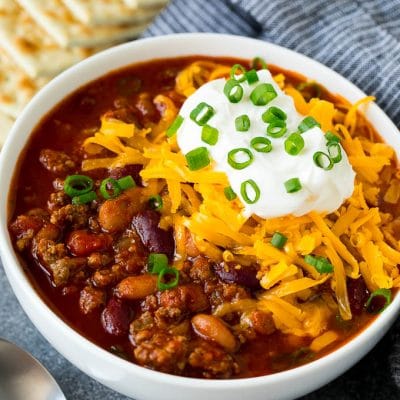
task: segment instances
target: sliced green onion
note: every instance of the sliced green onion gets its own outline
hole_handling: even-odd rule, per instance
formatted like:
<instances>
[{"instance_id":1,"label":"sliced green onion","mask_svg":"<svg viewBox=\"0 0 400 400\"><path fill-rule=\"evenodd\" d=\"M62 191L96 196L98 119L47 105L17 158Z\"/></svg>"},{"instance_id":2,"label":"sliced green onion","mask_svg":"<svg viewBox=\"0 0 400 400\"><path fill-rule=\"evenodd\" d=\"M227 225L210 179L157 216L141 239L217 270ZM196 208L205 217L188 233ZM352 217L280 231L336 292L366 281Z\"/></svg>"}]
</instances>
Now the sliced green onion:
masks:
<instances>
[{"instance_id":1,"label":"sliced green onion","mask_svg":"<svg viewBox=\"0 0 400 400\"><path fill-rule=\"evenodd\" d=\"M192 150L185 155L188 166L189 169L193 171L198 170L207 166L210 164L210 160L208 151L206 147L199 147Z\"/></svg>"},{"instance_id":2,"label":"sliced green onion","mask_svg":"<svg viewBox=\"0 0 400 400\"><path fill-rule=\"evenodd\" d=\"M300 181L299 178L295 177L290 179L285 182L284 183L285 188L287 193L294 193L299 191L300 189L301 191L302 186Z\"/></svg>"},{"instance_id":3,"label":"sliced green onion","mask_svg":"<svg viewBox=\"0 0 400 400\"><path fill-rule=\"evenodd\" d=\"M68 196L73 197L81 195L91 191L93 188L93 181L90 177L83 175L70 175L65 179L64 186L64 191Z\"/></svg>"},{"instance_id":4,"label":"sliced green onion","mask_svg":"<svg viewBox=\"0 0 400 400\"><path fill-rule=\"evenodd\" d=\"M334 164L329 155L323 152L319 151L315 153L314 152L313 159L314 163L320 168L325 169L323 170L328 170L332 169Z\"/></svg>"},{"instance_id":5,"label":"sliced green onion","mask_svg":"<svg viewBox=\"0 0 400 400\"><path fill-rule=\"evenodd\" d=\"M149 272L152 274L158 274L164 269L168 267L168 259L166 255L162 253L150 253L148 257L147 267Z\"/></svg>"},{"instance_id":6,"label":"sliced green onion","mask_svg":"<svg viewBox=\"0 0 400 400\"><path fill-rule=\"evenodd\" d=\"M371 313L377 314L382 312L383 311L388 307L391 302L391 298L392 294L390 289L383 288L375 290L372 294L371 292L371 294L367 301L365 305L367 310ZM382 308L379 309L375 311L371 310L371 303L375 297L382 297L385 299L385 303Z\"/></svg>"},{"instance_id":7,"label":"sliced green onion","mask_svg":"<svg viewBox=\"0 0 400 400\"><path fill-rule=\"evenodd\" d=\"M307 117L305 117L300 124L299 123L298 129L300 133L303 133L308 130L316 126L321 127L321 126L313 117L309 116Z\"/></svg>"},{"instance_id":8,"label":"sliced green onion","mask_svg":"<svg viewBox=\"0 0 400 400\"><path fill-rule=\"evenodd\" d=\"M179 271L175 268L171 268L167 267L162 270L161 271L158 276L157 285L159 290L166 290L171 289L177 286L179 282ZM173 280L168 281L170 282L165 282L163 278L167 275L172 275L174 276Z\"/></svg>"},{"instance_id":9,"label":"sliced green onion","mask_svg":"<svg viewBox=\"0 0 400 400\"><path fill-rule=\"evenodd\" d=\"M264 153L268 153L272 150L272 146L271 142L268 138L262 137L256 137L251 140L250 144L253 149L258 152Z\"/></svg>"},{"instance_id":10,"label":"sliced green onion","mask_svg":"<svg viewBox=\"0 0 400 400\"><path fill-rule=\"evenodd\" d=\"M261 69L268 69L268 68L267 64L263 58L259 57L254 57L252 61L252 68L257 69L258 69L259 66L261 66Z\"/></svg>"},{"instance_id":11,"label":"sliced green onion","mask_svg":"<svg viewBox=\"0 0 400 400\"><path fill-rule=\"evenodd\" d=\"M285 140L284 144L285 150L288 154L293 155L298 155L303 148L305 143L303 138L300 133L295 132L297 133L293 133Z\"/></svg>"},{"instance_id":12,"label":"sliced green onion","mask_svg":"<svg viewBox=\"0 0 400 400\"><path fill-rule=\"evenodd\" d=\"M260 190L258 186L254 180L250 179L243 182L242 182L240 191L242 197L245 202L249 204L253 204L257 202L259 200L260 196Z\"/></svg>"},{"instance_id":13,"label":"sliced green onion","mask_svg":"<svg viewBox=\"0 0 400 400\"><path fill-rule=\"evenodd\" d=\"M317 257L308 254L304 257L304 261L308 264L314 267L315 267L317 261Z\"/></svg>"},{"instance_id":14,"label":"sliced green onion","mask_svg":"<svg viewBox=\"0 0 400 400\"><path fill-rule=\"evenodd\" d=\"M177 116L175 119L166 131L166 133L167 137L171 137L176 134L176 133L182 124L184 120L184 119L181 115L177 115Z\"/></svg>"},{"instance_id":15,"label":"sliced green onion","mask_svg":"<svg viewBox=\"0 0 400 400\"><path fill-rule=\"evenodd\" d=\"M230 73L230 77L232 80L236 80L238 82L242 82L246 80L246 75L245 77L246 70L243 66L239 64L236 64L232 66ZM241 75L240 78L236 75L236 72L239 71Z\"/></svg>"},{"instance_id":16,"label":"sliced green onion","mask_svg":"<svg viewBox=\"0 0 400 400\"><path fill-rule=\"evenodd\" d=\"M215 112L214 108L208 104L204 102L201 102L192 110L190 114L190 118L196 123L201 126L205 125L213 116Z\"/></svg>"},{"instance_id":17,"label":"sliced green onion","mask_svg":"<svg viewBox=\"0 0 400 400\"><path fill-rule=\"evenodd\" d=\"M257 70L252 69L252 70L246 72L245 75L247 81L249 85L251 85L256 82L259 81L258 75L256 71Z\"/></svg>"},{"instance_id":18,"label":"sliced green onion","mask_svg":"<svg viewBox=\"0 0 400 400\"><path fill-rule=\"evenodd\" d=\"M135 187L136 185L136 184L132 176L128 175L117 180L117 182L122 191L123 190L124 190Z\"/></svg>"},{"instance_id":19,"label":"sliced green onion","mask_svg":"<svg viewBox=\"0 0 400 400\"><path fill-rule=\"evenodd\" d=\"M224 189L225 198L226 196L227 200L231 201L237 198L237 196L236 194L230 186L226 187Z\"/></svg>"},{"instance_id":20,"label":"sliced green onion","mask_svg":"<svg viewBox=\"0 0 400 400\"><path fill-rule=\"evenodd\" d=\"M148 200L150 208L151 208L157 211L161 210L163 206L163 202L162 197L158 194L156 195L150 196L149 200Z\"/></svg>"},{"instance_id":21,"label":"sliced green onion","mask_svg":"<svg viewBox=\"0 0 400 400\"><path fill-rule=\"evenodd\" d=\"M333 142L340 143L341 139L336 135L330 131L327 131L325 135L325 137L328 143Z\"/></svg>"},{"instance_id":22,"label":"sliced green onion","mask_svg":"<svg viewBox=\"0 0 400 400\"><path fill-rule=\"evenodd\" d=\"M238 116L235 120L235 126L237 131L242 132L248 131L250 127L250 120L248 116L244 114L245 115Z\"/></svg>"},{"instance_id":23,"label":"sliced green onion","mask_svg":"<svg viewBox=\"0 0 400 400\"><path fill-rule=\"evenodd\" d=\"M327 147L329 156L333 163L337 163L341 161L342 159L341 147L339 143L333 142L328 142Z\"/></svg>"},{"instance_id":24,"label":"sliced green onion","mask_svg":"<svg viewBox=\"0 0 400 400\"><path fill-rule=\"evenodd\" d=\"M272 237L271 240L271 245L272 245L277 248L282 249L286 243L287 241L287 237L279 232L275 232Z\"/></svg>"},{"instance_id":25,"label":"sliced green onion","mask_svg":"<svg viewBox=\"0 0 400 400\"><path fill-rule=\"evenodd\" d=\"M243 95L243 89L239 82L235 80L231 79L225 83L223 92L231 103L237 103L242 99Z\"/></svg>"},{"instance_id":26,"label":"sliced green onion","mask_svg":"<svg viewBox=\"0 0 400 400\"><path fill-rule=\"evenodd\" d=\"M332 264L326 259L323 257L318 257L315 267L316 270L320 273L332 273L334 269Z\"/></svg>"},{"instance_id":27,"label":"sliced green onion","mask_svg":"<svg viewBox=\"0 0 400 400\"><path fill-rule=\"evenodd\" d=\"M333 272L333 266L325 257L309 255L306 255L304 258L305 262L310 265L314 267L319 273L329 273Z\"/></svg>"},{"instance_id":28,"label":"sliced green onion","mask_svg":"<svg viewBox=\"0 0 400 400\"><path fill-rule=\"evenodd\" d=\"M266 83L262 83L257 86L253 90L250 95L250 98L253 104L257 106L263 106L267 104L275 98L277 97L277 94L274 88L271 84Z\"/></svg>"},{"instance_id":29,"label":"sliced green onion","mask_svg":"<svg viewBox=\"0 0 400 400\"><path fill-rule=\"evenodd\" d=\"M298 85L297 85L296 89L300 91L301 92L305 89L311 88L315 90L316 94L315 98L320 98L321 94L321 89L319 85L317 83L313 82L303 82Z\"/></svg>"},{"instance_id":30,"label":"sliced green onion","mask_svg":"<svg viewBox=\"0 0 400 400\"><path fill-rule=\"evenodd\" d=\"M219 133L218 129L209 125L203 125L202 130L201 137L202 141L210 145L215 145L218 141Z\"/></svg>"},{"instance_id":31,"label":"sliced green onion","mask_svg":"<svg viewBox=\"0 0 400 400\"><path fill-rule=\"evenodd\" d=\"M228 152L227 160L230 166L235 169L240 170L245 168L250 165L253 161L254 157L252 153L249 149L245 148L237 148L232 150Z\"/></svg>"},{"instance_id":32,"label":"sliced green onion","mask_svg":"<svg viewBox=\"0 0 400 400\"><path fill-rule=\"evenodd\" d=\"M121 193L121 189L116 179L111 178L107 178L102 181L102 182L100 186L100 191L102 195L105 199L109 199L117 197Z\"/></svg>"},{"instance_id":33,"label":"sliced green onion","mask_svg":"<svg viewBox=\"0 0 400 400\"><path fill-rule=\"evenodd\" d=\"M286 121L287 117L286 113L281 109L277 107L273 106L267 109L267 111L262 114L262 120L267 123L270 123L276 120L281 120Z\"/></svg>"},{"instance_id":34,"label":"sliced green onion","mask_svg":"<svg viewBox=\"0 0 400 400\"><path fill-rule=\"evenodd\" d=\"M287 129L285 121L279 120L277 119L271 122L270 122L267 128L267 135L273 138L279 138L283 136L286 133Z\"/></svg>"},{"instance_id":35,"label":"sliced green onion","mask_svg":"<svg viewBox=\"0 0 400 400\"><path fill-rule=\"evenodd\" d=\"M90 191L90 192L85 193L78 196L74 196L72 199L72 204L77 205L82 204L86 204L92 201L97 199L97 196L95 192L94 191Z\"/></svg>"}]
</instances>

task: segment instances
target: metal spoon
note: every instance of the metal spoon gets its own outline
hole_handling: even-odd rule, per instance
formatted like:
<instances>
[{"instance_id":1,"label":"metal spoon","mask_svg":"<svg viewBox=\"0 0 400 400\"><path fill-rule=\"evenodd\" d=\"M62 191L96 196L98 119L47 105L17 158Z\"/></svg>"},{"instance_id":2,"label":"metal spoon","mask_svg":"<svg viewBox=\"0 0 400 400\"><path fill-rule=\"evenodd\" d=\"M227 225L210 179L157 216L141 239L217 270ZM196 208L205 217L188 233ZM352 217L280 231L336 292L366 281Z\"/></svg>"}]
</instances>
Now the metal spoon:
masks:
<instances>
[{"instance_id":1,"label":"metal spoon","mask_svg":"<svg viewBox=\"0 0 400 400\"><path fill-rule=\"evenodd\" d=\"M31 355L17 346L3 339L0 339L0 399L9 400L67 400L58 385L54 379L46 369Z\"/></svg>"}]
</instances>

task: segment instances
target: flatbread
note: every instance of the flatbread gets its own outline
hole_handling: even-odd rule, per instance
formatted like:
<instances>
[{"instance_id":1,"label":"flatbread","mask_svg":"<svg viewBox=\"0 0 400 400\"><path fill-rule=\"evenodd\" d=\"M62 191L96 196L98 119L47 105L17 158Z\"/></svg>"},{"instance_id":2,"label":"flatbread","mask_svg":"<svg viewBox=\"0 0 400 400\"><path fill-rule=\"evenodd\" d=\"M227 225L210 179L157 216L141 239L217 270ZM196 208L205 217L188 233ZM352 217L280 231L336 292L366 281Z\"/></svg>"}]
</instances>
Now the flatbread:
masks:
<instances>
[{"instance_id":1,"label":"flatbread","mask_svg":"<svg viewBox=\"0 0 400 400\"><path fill-rule=\"evenodd\" d=\"M166 5L169 1L170 0L124 0L125 4L129 7L134 8L138 8L157 7L161 7Z\"/></svg>"},{"instance_id":2,"label":"flatbread","mask_svg":"<svg viewBox=\"0 0 400 400\"><path fill-rule=\"evenodd\" d=\"M32 79L23 72L4 52L0 50L0 112L4 113L14 118L17 118L21 111L38 90L49 80L45 78L39 78L35 80Z\"/></svg>"},{"instance_id":3,"label":"flatbread","mask_svg":"<svg viewBox=\"0 0 400 400\"><path fill-rule=\"evenodd\" d=\"M7 136L11 129L13 125L14 121L12 118L7 115L0 112L0 150L3 145Z\"/></svg>"},{"instance_id":4,"label":"flatbread","mask_svg":"<svg viewBox=\"0 0 400 400\"><path fill-rule=\"evenodd\" d=\"M25 12L12 0L1 0L0 5L0 45L16 63L23 70L32 78L39 76L54 76L66 68L93 53L93 50L81 49L66 50L62 48L43 30L39 27L31 17Z\"/></svg>"},{"instance_id":5,"label":"flatbread","mask_svg":"<svg viewBox=\"0 0 400 400\"><path fill-rule=\"evenodd\" d=\"M143 9L128 7L123 0L63 0L64 3L77 20L84 24L89 26L106 25L115 25L141 23L143 22L150 21L159 11L161 7L154 7Z\"/></svg>"},{"instance_id":6,"label":"flatbread","mask_svg":"<svg viewBox=\"0 0 400 400\"><path fill-rule=\"evenodd\" d=\"M59 0L17 0L39 25L48 32L59 45L63 47L73 47L77 46L92 47L104 45L108 45L136 37L146 28L147 24L143 23L132 25L108 26L90 27L83 24L76 19L65 5Z\"/></svg>"}]
</instances>

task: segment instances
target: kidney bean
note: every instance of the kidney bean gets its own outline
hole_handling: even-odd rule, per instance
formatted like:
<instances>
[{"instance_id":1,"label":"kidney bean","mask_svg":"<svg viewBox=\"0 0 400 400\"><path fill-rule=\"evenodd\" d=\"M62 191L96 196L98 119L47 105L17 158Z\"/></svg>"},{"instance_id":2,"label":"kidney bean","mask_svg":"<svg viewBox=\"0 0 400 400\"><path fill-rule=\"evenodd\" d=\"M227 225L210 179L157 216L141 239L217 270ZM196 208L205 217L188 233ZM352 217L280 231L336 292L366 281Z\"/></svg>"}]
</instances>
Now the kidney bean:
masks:
<instances>
[{"instance_id":1,"label":"kidney bean","mask_svg":"<svg viewBox=\"0 0 400 400\"><path fill-rule=\"evenodd\" d=\"M175 245L173 235L171 230L167 231L159 228L160 215L158 212L151 210L146 210L135 215L132 220L132 226L136 231L145 247L151 252L166 254L170 259L174 256Z\"/></svg>"},{"instance_id":2,"label":"kidney bean","mask_svg":"<svg viewBox=\"0 0 400 400\"><path fill-rule=\"evenodd\" d=\"M81 256L79 257L87 256L93 252L107 250L111 246L112 240L111 236L103 233L99 234L94 234L89 232L85 230L78 230L72 232L69 236L67 242L67 246L71 253L75 256Z\"/></svg>"},{"instance_id":3,"label":"kidney bean","mask_svg":"<svg viewBox=\"0 0 400 400\"><path fill-rule=\"evenodd\" d=\"M349 278L347 281L347 285L348 295L350 306L352 314L357 315L361 314L365 304L369 297L369 292L363 279L364 278L352 279Z\"/></svg>"},{"instance_id":4,"label":"kidney bean","mask_svg":"<svg viewBox=\"0 0 400 400\"><path fill-rule=\"evenodd\" d=\"M139 164L128 164L130 165L126 165L123 167L118 167L114 168L109 171L109 176L112 178L117 180L123 177L130 175L138 186L142 186L142 181L140 175L140 171L142 170L143 166Z\"/></svg>"},{"instance_id":5,"label":"kidney bean","mask_svg":"<svg viewBox=\"0 0 400 400\"><path fill-rule=\"evenodd\" d=\"M231 262L222 262L222 263L214 265L214 271L219 278L224 282L231 283L236 283L240 285L245 286L252 289L256 289L260 288L259 280L257 279L256 274L257 272L255 267L249 266L240 266L240 268L236 268L238 264Z\"/></svg>"},{"instance_id":6,"label":"kidney bean","mask_svg":"<svg viewBox=\"0 0 400 400\"><path fill-rule=\"evenodd\" d=\"M128 304L114 297L109 300L101 315L101 322L104 329L108 334L115 336L121 337L126 335L129 331L129 327L133 314L131 309Z\"/></svg>"}]
</instances>

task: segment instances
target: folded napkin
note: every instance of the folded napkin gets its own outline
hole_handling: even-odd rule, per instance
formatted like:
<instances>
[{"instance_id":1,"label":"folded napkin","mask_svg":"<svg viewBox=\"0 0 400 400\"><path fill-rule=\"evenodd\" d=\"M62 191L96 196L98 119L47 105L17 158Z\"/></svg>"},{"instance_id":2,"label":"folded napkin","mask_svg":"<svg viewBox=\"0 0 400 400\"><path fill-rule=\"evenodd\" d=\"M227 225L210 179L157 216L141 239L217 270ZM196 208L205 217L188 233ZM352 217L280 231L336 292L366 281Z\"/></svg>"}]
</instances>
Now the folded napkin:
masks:
<instances>
[{"instance_id":1,"label":"folded napkin","mask_svg":"<svg viewBox=\"0 0 400 400\"><path fill-rule=\"evenodd\" d=\"M376 101L399 127L400 122L400 4L398 0L218 0L211 1L196 0L173 0L142 36L146 37L183 32L211 32L226 33L252 37L271 42L294 50L321 62L347 78L368 94L376 96ZM400 399L400 323L397 323L379 345L356 366L341 377L327 386L303 398L303 400L313 400Z\"/></svg>"}]
</instances>

